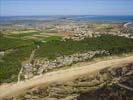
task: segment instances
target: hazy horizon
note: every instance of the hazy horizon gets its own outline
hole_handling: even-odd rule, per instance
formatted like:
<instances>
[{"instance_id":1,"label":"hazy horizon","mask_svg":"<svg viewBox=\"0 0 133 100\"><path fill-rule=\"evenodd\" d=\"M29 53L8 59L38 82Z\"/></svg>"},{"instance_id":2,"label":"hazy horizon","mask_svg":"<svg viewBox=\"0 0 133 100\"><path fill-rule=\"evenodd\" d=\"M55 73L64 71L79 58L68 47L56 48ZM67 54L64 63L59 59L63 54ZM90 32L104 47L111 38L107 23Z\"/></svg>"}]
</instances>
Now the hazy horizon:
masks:
<instances>
[{"instance_id":1,"label":"hazy horizon","mask_svg":"<svg viewBox=\"0 0 133 100\"><path fill-rule=\"evenodd\" d=\"M133 15L133 1L131 0L94 0L1 0L0 3L0 16L53 16L57 15L57 16L78 15L102 15L111 16L109 15L115 16L126 15L124 16Z\"/></svg>"}]
</instances>

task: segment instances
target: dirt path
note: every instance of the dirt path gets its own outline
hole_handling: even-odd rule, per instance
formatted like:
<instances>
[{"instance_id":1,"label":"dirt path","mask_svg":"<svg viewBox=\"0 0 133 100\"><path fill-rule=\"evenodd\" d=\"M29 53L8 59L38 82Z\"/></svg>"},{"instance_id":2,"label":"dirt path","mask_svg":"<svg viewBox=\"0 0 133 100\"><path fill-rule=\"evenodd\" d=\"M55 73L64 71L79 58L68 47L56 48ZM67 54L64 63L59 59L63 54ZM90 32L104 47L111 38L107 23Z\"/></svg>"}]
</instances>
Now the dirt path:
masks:
<instances>
[{"instance_id":1,"label":"dirt path","mask_svg":"<svg viewBox=\"0 0 133 100\"><path fill-rule=\"evenodd\" d=\"M38 48L32 50L32 52L28 61L28 63L29 65L32 61L35 55L36 50L40 47L38 46L37 45ZM22 66L18 75L18 82L22 81L21 80L21 75L24 68L24 67L23 63Z\"/></svg>"},{"instance_id":2,"label":"dirt path","mask_svg":"<svg viewBox=\"0 0 133 100\"><path fill-rule=\"evenodd\" d=\"M76 78L82 75L92 73L108 67L115 67L119 65L127 64L133 62L133 56L129 56L129 57L122 58L110 60L98 62L94 64L84 66L80 67L68 68L70 69L56 71L54 72L47 73L43 75L39 76L37 76L29 80L20 82L18 83L4 85L0 86L0 99L8 98L11 97L16 96L20 94L21 94L29 89L33 89L32 88L40 86L40 85L47 86L52 83L55 82L61 82L71 80Z\"/></svg>"}]
</instances>

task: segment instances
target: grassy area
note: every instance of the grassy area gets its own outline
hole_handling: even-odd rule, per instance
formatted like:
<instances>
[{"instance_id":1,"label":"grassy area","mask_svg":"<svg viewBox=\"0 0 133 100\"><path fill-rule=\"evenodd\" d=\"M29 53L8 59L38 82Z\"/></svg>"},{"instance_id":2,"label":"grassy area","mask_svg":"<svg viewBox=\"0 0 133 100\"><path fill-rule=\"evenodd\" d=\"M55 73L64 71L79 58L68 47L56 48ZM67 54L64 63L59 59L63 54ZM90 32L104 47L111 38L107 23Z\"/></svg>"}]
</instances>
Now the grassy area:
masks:
<instances>
[{"instance_id":1,"label":"grassy area","mask_svg":"<svg viewBox=\"0 0 133 100\"><path fill-rule=\"evenodd\" d=\"M133 40L131 39L127 39L129 38L115 36L109 35L102 35L104 36L93 38L87 38L83 40L79 41L68 40L64 41L58 41L60 40L55 41L51 41L44 44L41 44L40 48L39 49L36 54L38 58L39 57L43 57L54 58L57 56L63 55L67 55L72 54L78 52L85 52L89 50L107 50L111 52L109 53L115 54L127 52L131 51L133 48Z\"/></svg>"},{"instance_id":2,"label":"grassy area","mask_svg":"<svg viewBox=\"0 0 133 100\"><path fill-rule=\"evenodd\" d=\"M13 38L9 38L5 37L1 36L3 37L0 37L0 50L4 50L18 47L31 45L33 43L30 41L26 40L22 40Z\"/></svg>"},{"instance_id":3,"label":"grassy area","mask_svg":"<svg viewBox=\"0 0 133 100\"><path fill-rule=\"evenodd\" d=\"M40 34L37 32L30 32L26 33L22 33L16 34L11 34L8 36L18 37L19 38L27 36L31 36L36 34Z\"/></svg>"},{"instance_id":4,"label":"grassy area","mask_svg":"<svg viewBox=\"0 0 133 100\"><path fill-rule=\"evenodd\" d=\"M13 49L17 47L21 47L14 50L14 51L7 54L3 57L2 58L0 61L0 83L7 82L17 81L17 76L19 72L21 67L21 63L27 59L30 55L32 51L35 46L35 45L42 43L40 44L44 43L43 41L35 42L37 41L21 40L16 38L12 38L0 37L0 48L1 50L5 50L11 48L9 49ZM49 37L44 38L44 41L50 42L48 41L58 40L62 38L57 36L56 36L53 36Z\"/></svg>"},{"instance_id":5,"label":"grassy area","mask_svg":"<svg viewBox=\"0 0 133 100\"><path fill-rule=\"evenodd\" d=\"M3 57L1 62L0 63L0 83L3 82L8 82L15 81L17 80L17 76L20 70L22 61L26 60L30 55L32 50L34 46L31 46L27 47L21 48L11 53L7 54Z\"/></svg>"},{"instance_id":6,"label":"grassy area","mask_svg":"<svg viewBox=\"0 0 133 100\"><path fill-rule=\"evenodd\" d=\"M59 41L63 38L60 36L48 36L50 37L45 37L44 40L48 42L51 41L55 41L58 40Z\"/></svg>"},{"instance_id":7,"label":"grassy area","mask_svg":"<svg viewBox=\"0 0 133 100\"><path fill-rule=\"evenodd\" d=\"M17 75L21 67L21 65L22 61L23 61L27 58L28 58L31 52L34 47L34 45L32 41L27 40L23 40L12 38L0 37L0 50L14 49L12 50L15 50L9 53L5 53L4 58L3 56L0 60L0 83L3 82L7 82L16 81L17 77Z\"/></svg>"},{"instance_id":8,"label":"grassy area","mask_svg":"<svg viewBox=\"0 0 133 100\"><path fill-rule=\"evenodd\" d=\"M0 37L0 48L3 49L13 48L23 46L25 47L15 49L14 51L7 54L0 60L0 83L5 82L9 82L16 81L18 73L21 67L21 63L27 59L30 55L35 45L40 45L40 47L37 51L35 55L37 56L35 57L46 57L50 59L53 59L58 56L63 55L68 55L79 52L85 52L89 50L107 50L111 52L109 53L115 54L119 54L123 53L130 52L133 50L133 39L127 39L129 38L115 36L109 35L102 35L101 37L91 38L87 38L83 40L77 41L71 40L71 39L64 41L61 40L61 37L56 36L48 37L45 38L41 40L36 41L28 40L24 40L16 39L12 38Z\"/></svg>"}]
</instances>

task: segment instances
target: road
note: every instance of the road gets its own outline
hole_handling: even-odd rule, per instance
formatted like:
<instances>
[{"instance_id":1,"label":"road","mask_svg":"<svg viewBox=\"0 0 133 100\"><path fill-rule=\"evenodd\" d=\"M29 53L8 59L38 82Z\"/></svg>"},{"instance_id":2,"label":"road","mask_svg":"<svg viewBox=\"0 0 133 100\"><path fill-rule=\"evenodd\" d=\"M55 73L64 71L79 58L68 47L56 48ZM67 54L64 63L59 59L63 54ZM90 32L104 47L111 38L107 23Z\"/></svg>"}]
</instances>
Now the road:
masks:
<instances>
[{"instance_id":1,"label":"road","mask_svg":"<svg viewBox=\"0 0 133 100\"><path fill-rule=\"evenodd\" d=\"M0 86L0 99L4 99L12 97L14 97L21 94L30 89L41 86L46 87L51 84L55 82L62 82L72 80L79 77L80 76L87 74L91 74L92 73L108 67L116 67L120 65L131 63L133 63L133 56L128 56L130 57L120 58L105 61L101 61L94 64L78 67L70 68L64 70L60 70L52 72L47 73L43 75L37 76L29 80L18 82L20 83L15 83L11 84L3 85Z\"/></svg>"}]
</instances>

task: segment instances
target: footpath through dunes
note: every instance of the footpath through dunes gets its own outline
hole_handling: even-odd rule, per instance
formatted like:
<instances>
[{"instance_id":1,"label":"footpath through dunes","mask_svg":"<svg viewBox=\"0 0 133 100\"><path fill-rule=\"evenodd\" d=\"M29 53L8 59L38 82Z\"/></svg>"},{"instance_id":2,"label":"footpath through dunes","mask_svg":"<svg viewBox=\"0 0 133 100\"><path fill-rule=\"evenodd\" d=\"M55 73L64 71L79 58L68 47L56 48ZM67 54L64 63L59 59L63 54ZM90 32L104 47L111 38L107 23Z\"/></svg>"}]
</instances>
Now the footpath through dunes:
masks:
<instances>
[{"instance_id":1,"label":"footpath through dunes","mask_svg":"<svg viewBox=\"0 0 133 100\"><path fill-rule=\"evenodd\" d=\"M120 58L104 61L98 62L94 64L78 67L71 68L63 70L60 70L52 72L47 73L43 75L37 76L29 80L18 82L20 83L15 83L11 84L3 85L0 86L0 100L1 100L17 96L29 90L30 89L35 88L41 86L46 87L51 84L55 82L62 82L70 80L72 80L79 77L80 76L87 74L90 74L94 72L99 71L105 68L112 67L119 67L117 66L126 64L130 63L133 63L133 56L128 56L130 57Z\"/></svg>"}]
</instances>

